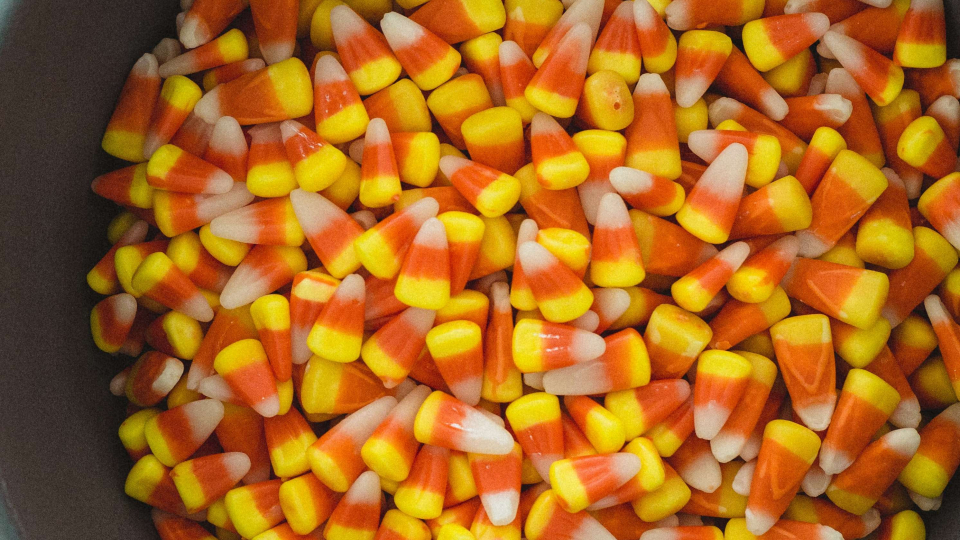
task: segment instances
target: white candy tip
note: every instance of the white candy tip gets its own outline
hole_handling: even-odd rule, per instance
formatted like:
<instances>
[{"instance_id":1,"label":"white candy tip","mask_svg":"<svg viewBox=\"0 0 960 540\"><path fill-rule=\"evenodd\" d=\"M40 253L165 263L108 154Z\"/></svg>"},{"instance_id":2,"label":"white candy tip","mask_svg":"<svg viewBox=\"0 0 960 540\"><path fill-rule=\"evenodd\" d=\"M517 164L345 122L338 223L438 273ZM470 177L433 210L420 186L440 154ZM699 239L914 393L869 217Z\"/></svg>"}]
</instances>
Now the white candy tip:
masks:
<instances>
[{"instance_id":1,"label":"white candy tip","mask_svg":"<svg viewBox=\"0 0 960 540\"><path fill-rule=\"evenodd\" d=\"M471 161L463 157L452 155L448 155L440 158L439 163L439 167L442 173L449 179L459 170L471 164Z\"/></svg>"},{"instance_id":2,"label":"white candy tip","mask_svg":"<svg viewBox=\"0 0 960 540\"><path fill-rule=\"evenodd\" d=\"M266 418L274 417L279 414L280 406L279 397L275 394L252 406L252 408L262 416Z\"/></svg>"},{"instance_id":3,"label":"white candy tip","mask_svg":"<svg viewBox=\"0 0 960 540\"><path fill-rule=\"evenodd\" d=\"M245 476L251 467L251 462L249 457L243 452L227 452L222 455L222 463L228 478L234 478L239 479Z\"/></svg>"},{"instance_id":4,"label":"white candy tip","mask_svg":"<svg viewBox=\"0 0 960 540\"><path fill-rule=\"evenodd\" d=\"M606 349L606 342L602 337L589 331L581 330L574 335L570 348L570 354L578 362L584 362L598 358L603 355Z\"/></svg>"}]
</instances>

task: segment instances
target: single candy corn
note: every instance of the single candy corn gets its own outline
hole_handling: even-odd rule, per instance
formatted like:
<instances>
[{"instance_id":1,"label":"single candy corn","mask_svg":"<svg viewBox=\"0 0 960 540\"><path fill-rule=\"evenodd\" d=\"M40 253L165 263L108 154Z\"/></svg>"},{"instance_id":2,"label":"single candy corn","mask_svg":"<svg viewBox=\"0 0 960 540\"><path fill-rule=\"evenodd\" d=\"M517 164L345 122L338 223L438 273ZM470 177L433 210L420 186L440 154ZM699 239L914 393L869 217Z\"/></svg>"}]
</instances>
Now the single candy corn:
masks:
<instances>
[{"instance_id":1,"label":"single candy corn","mask_svg":"<svg viewBox=\"0 0 960 540\"><path fill-rule=\"evenodd\" d=\"M272 292L291 281L297 273L306 270L306 259L299 247L258 245L251 250L234 272L220 296L221 305L229 310L250 303L260 296Z\"/></svg>"},{"instance_id":2,"label":"single candy corn","mask_svg":"<svg viewBox=\"0 0 960 540\"><path fill-rule=\"evenodd\" d=\"M596 451L603 454L619 451L623 447L625 439L623 424L619 418L592 399L584 396L566 396L564 400L564 404L573 420Z\"/></svg>"},{"instance_id":3,"label":"single candy corn","mask_svg":"<svg viewBox=\"0 0 960 540\"><path fill-rule=\"evenodd\" d=\"M590 31L590 39L592 43L597 37L603 16L603 2L596 0L590 0L586 2L575 2L563 5L568 8L537 45L534 52L525 51L531 58L536 66L540 67L544 62L556 49L559 43L576 24L586 24Z\"/></svg>"},{"instance_id":4,"label":"single candy corn","mask_svg":"<svg viewBox=\"0 0 960 540\"><path fill-rule=\"evenodd\" d=\"M893 329L889 343L890 348L903 374L909 376L930 354L938 346L938 340L934 330L926 318L911 314Z\"/></svg>"},{"instance_id":5,"label":"single candy corn","mask_svg":"<svg viewBox=\"0 0 960 540\"><path fill-rule=\"evenodd\" d=\"M854 369L847 376L837 406L835 417L823 442L819 463L826 474L837 474L848 468L868 444L871 438L889 417L900 401L899 393L879 377L867 371Z\"/></svg>"},{"instance_id":6,"label":"single candy corn","mask_svg":"<svg viewBox=\"0 0 960 540\"><path fill-rule=\"evenodd\" d=\"M445 156L440 159L440 169L447 177L455 188L483 215L487 217L496 217L502 215L515 206L520 197L521 189L520 183L516 178L480 163L455 156Z\"/></svg>"},{"instance_id":7,"label":"single candy corn","mask_svg":"<svg viewBox=\"0 0 960 540\"><path fill-rule=\"evenodd\" d=\"M480 163L496 170L511 174L525 164L523 133L523 121L519 112L511 107L498 106L475 113L463 122L461 129L467 149L473 161ZM443 173L449 178L449 174Z\"/></svg>"},{"instance_id":8,"label":"single candy corn","mask_svg":"<svg viewBox=\"0 0 960 540\"><path fill-rule=\"evenodd\" d=\"M381 33L377 31L347 6L335 6L330 13L331 26L334 39L337 43L343 66L360 95L368 95L387 87L397 79L402 68L400 63L391 51L387 41Z\"/></svg>"},{"instance_id":9,"label":"single candy corn","mask_svg":"<svg viewBox=\"0 0 960 540\"><path fill-rule=\"evenodd\" d=\"M172 408L145 421L143 433L151 452L162 464L172 467L189 458L208 439L224 416L224 406L217 400L203 399Z\"/></svg>"},{"instance_id":10,"label":"single candy corn","mask_svg":"<svg viewBox=\"0 0 960 540\"><path fill-rule=\"evenodd\" d=\"M769 423L765 429L757 467L751 486L746 513L746 526L751 533L761 535L767 532L783 514L797 490L801 480L815 458L820 446L820 441L816 434L803 426L783 420L776 420Z\"/></svg>"},{"instance_id":11,"label":"single candy corn","mask_svg":"<svg viewBox=\"0 0 960 540\"><path fill-rule=\"evenodd\" d=\"M170 476L170 470L160 462L152 455L148 454L136 462L126 477L124 491L129 497L164 511L180 515L186 515L184 504Z\"/></svg>"},{"instance_id":12,"label":"single candy corn","mask_svg":"<svg viewBox=\"0 0 960 540\"><path fill-rule=\"evenodd\" d=\"M246 474L250 467L250 460L245 454L238 452L231 452L201 457L180 463L172 469L170 475L189 513L197 512L204 509L223 496Z\"/></svg>"},{"instance_id":13,"label":"single candy corn","mask_svg":"<svg viewBox=\"0 0 960 540\"><path fill-rule=\"evenodd\" d=\"M521 396L522 388L521 373L514 363L512 349L512 338L514 330L512 307L509 298L509 286L505 283L492 285L490 292L490 317L484 338L484 362L483 383L481 394L482 398L497 402L508 402Z\"/></svg>"},{"instance_id":14,"label":"single candy corn","mask_svg":"<svg viewBox=\"0 0 960 540\"><path fill-rule=\"evenodd\" d=\"M766 185L741 199L730 235L735 238L741 238L780 234L803 230L810 226L813 219L813 209L809 198L806 194L802 185L795 177L785 176Z\"/></svg>"},{"instance_id":15,"label":"single candy corn","mask_svg":"<svg viewBox=\"0 0 960 540\"><path fill-rule=\"evenodd\" d=\"M485 227L483 220L474 215L459 211L447 211L438 216L446 231L448 247L450 254L450 291L452 295L460 294L464 289L476 261L480 253L480 247Z\"/></svg>"},{"instance_id":16,"label":"single candy corn","mask_svg":"<svg viewBox=\"0 0 960 540\"><path fill-rule=\"evenodd\" d=\"M655 381L647 385L635 389L609 393L605 398L604 406L623 422L625 436L628 441L644 433L664 419L686 401L690 394L690 386L686 381L674 379Z\"/></svg>"},{"instance_id":17,"label":"single candy corn","mask_svg":"<svg viewBox=\"0 0 960 540\"><path fill-rule=\"evenodd\" d=\"M270 418L264 419L264 431L273 471L278 477L289 478L302 474L310 470L310 465L307 458L307 450L317 439L310 426L301 414L295 408L286 413Z\"/></svg>"},{"instance_id":18,"label":"single candy corn","mask_svg":"<svg viewBox=\"0 0 960 540\"><path fill-rule=\"evenodd\" d=\"M661 76L654 74L646 74L639 79L633 94L635 114L634 120L626 130L627 145L625 165L637 169L673 180L679 177L681 172L679 151L675 120L669 94Z\"/></svg>"},{"instance_id":19,"label":"single candy corn","mask_svg":"<svg viewBox=\"0 0 960 540\"><path fill-rule=\"evenodd\" d=\"M452 321L435 326L426 336L426 344L440 372L454 396L458 399L470 405L479 404L482 384L483 356L481 328L475 323L468 321Z\"/></svg>"},{"instance_id":20,"label":"single candy corn","mask_svg":"<svg viewBox=\"0 0 960 540\"><path fill-rule=\"evenodd\" d=\"M145 135L143 145L143 160L148 160L157 149L171 140L201 98L202 91L194 82L181 75L175 75L166 79L162 87L150 121L150 126Z\"/></svg>"},{"instance_id":21,"label":"single candy corn","mask_svg":"<svg viewBox=\"0 0 960 540\"><path fill-rule=\"evenodd\" d=\"M261 201L227 213L214 219L210 224L210 232L219 237L251 244L262 244L298 247L303 244L305 238L297 219L289 197L280 197Z\"/></svg>"},{"instance_id":22,"label":"single candy corn","mask_svg":"<svg viewBox=\"0 0 960 540\"><path fill-rule=\"evenodd\" d=\"M827 31L830 25L829 19L821 13L800 13L753 20L744 25L744 50L751 62L759 71L766 72L782 64L814 43Z\"/></svg>"},{"instance_id":23,"label":"single candy corn","mask_svg":"<svg viewBox=\"0 0 960 540\"><path fill-rule=\"evenodd\" d=\"M558 190L577 186L585 180L589 172L589 166L584 156L576 147L572 139L552 117L541 113L534 116L531 126L531 145L534 165L538 182L547 189Z\"/></svg>"},{"instance_id":24,"label":"single candy corn","mask_svg":"<svg viewBox=\"0 0 960 540\"><path fill-rule=\"evenodd\" d=\"M645 69L652 73L664 73L674 66L678 55L678 47L676 39L661 16L648 1L634 1L634 19L640 44L640 48Z\"/></svg>"},{"instance_id":25,"label":"single candy corn","mask_svg":"<svg viewBox=\"0 0 960 540\"><path fill-rule=\"evenodd\" d=\"M951 405L933 419L920 432L921 441L917 451L899 477L900 482L913 492L925 497L934 498L941 495L945 486L953 475L960 459L955 442L957 427L957 414L960 409L957 405Z\"/></svg>"},{"instance_id":26,"label":"single candy corn","mask_svg":"<svg viewBox=\"0 0 960 540\"><path fill-rule=\"evenodd\" d=\"M127 417L120 425L118 431L118 435L121 442L129 455L134 462L138 461L145 456L150 454L151 450L145 436L145 424L152 418L158 415L161 411L155 408L147 408L139 411Z\"/></svg>"},{"instance_id":27,"label":"single candy corn","mask_svg":"<svg viewBox=\"0 0 960 540\"><path fill-rule=\"evenodd\" d=\"M738 301L756 303L769 299L794 260L800 245L794 236L788 236L774 242L762 250L750 256L730 278L726 286L728 292Z\"/></svg>"},{"instance_id":28,"label":"single candy corn","mask_svg":"<svg viewBox=\"0 0 960 540\"><path fill-rule=\"evenodd\" d=\"M630 452L624 452L604 455L588 456L560 460L552 464L550 468L551 484L561 506L568 512L579 512L611 493L639 472L641 463L640 458Z\"/></svg>"},{"instance_id":29,"label":"single candy corn","mask_svg":"<svg viewBox=\"0 0 960 540\"><path fill-rule=\"evenodd\" d=\"M784 289L790 297L794 298L823 313L864 330L873 326L886 299L889 288L889 281L886 275L878 272L813 259L801 258L795 261L783 282Z\"/></svg>"},{"instance_id":30,"label":"single candy corn","mask_svg":"<svg viewBox=\"0 0 960 540\"><path fill-rule=\"evenodd\" d=\"M436 34L446 42L452 44L468 40L503 27L506 17L503 5L496 2L456 0L443 0L442 2L426 5L415 13L412 19Z\"/></svg>"},{"instance_id":31,"label":"single candy corn","mask_svg":"<svg viewBox=\"0 0 960 540\"><path fill-rule=\"evenodd\" d=\"M919 170L925 174L939 178L947 175L954 171L956 163L956 153L953 148L943 129L935 119L929 116L923 116L911 122L904 130L899 139L897 146L897 154L903 161Z\"/></svg>"},{"instance_id":32,"label":"single candy corn","mask_svg":"<svg viewBox=\"0 0 960 540\"><path fill-rule=\"evenodd\" d=\"M248 43L242 31L234 29L223 34L216 39L197 48L179 55L159 65L159 73L161 77L168 78L174 75L188 75L227 64L246 60L248 55Z\"/></svg>"},{"instance_id":33,"label":"single candy corn","mask_svg":"<svg viewBox=\"0 0 960 540\"><path fill-rule=\"evenodd\" d=\"M640 45L633 14L633 1L625 3L621 3L614 9L599 35L588 60L587 72L592 75L604 70L610 70L619 74L627 84L634 84L639 77L641 70L641 54Z\"/></svg>"},{"instance_id":34,"label":"single candy corn","mask_svg":"<svg viewBox=\"0 0 960 540\"><path fill-rule=\"evenodd\" d=\"M508 525L516 520L520 499L522 450L519 444L515 443L512 451L508 454L501 456L495 456L473 453L469 454L469 463L473 478L488 520L495 526L503 526Z\"/></svg>"},{"instance_id":35,"label":"single candy corn","mask_svg":"<svg viewBox=\"0 0 960 540\"><path fill-rule=\"evenodd\" d=\"M914 246L912 230L909 215L909 206L906 189L902 181L892 170L886 168L882 171L888 180L888 187L871 208L864 214L857 232L857 254L867 262L892 269L902 268L908 265L914 256Z\"/></svg>"},{"instance_id":36,"label":"single candy corn","mask_svg":"<svg viewBox=\"0 0 960 540\"><path fill-rule=\"evenodd\" d=\"M418 453L409 476L401 482L395 494L395 503L399 509L408 515L423 519L434 519L440 516L443 509L444 492L447 482L447 475L450 451L445 448L428 445L423 445Z\"/></svg>"},{"instance_id":37,"label":"single candy corn","mask_svg":"<svg viewBox=\"0 0 960 540\"><path fill-rule=\"evenodd\" d=\"M931 229L924 227L915 227L913 231L915 254L909 265L889 273L890 290L882 315L893 325L899 324L921 301L921 295L929 291L932 292L935 282L943 281L957 264L954 260L955 251L946 239Z\"/></svg>"},{"instance_id":38,"label":"single candy corn","mask_svg":"<svg viewBox=\"0 0 960 540\"><path fill-rule=\"evenodd\" d=\"M450 79L460 64L461 58L459 53L436 35L415 22L397 13L390 12L386 14L381 22L381 27L388 44L411 79L423 90L431 90Z\"/></svg>"},{"instance_id":39,"label":"single candy corn","mask_svg":"<svg viewBox=\"0 0 960 540\"><path fill-rule=\"evenodd\" d=\"M697 316L673 305L666 304L655 307L651 315L644 335L651 361L652 376L657 379L677 378L683 375L710 341L712 337L710 327Z\"/></svg>"},{"instance_id":40,"label":"single candy corn","mask_svg":"<svg viewBox=\"0 0 960 540\"><path fill-rule=\"evenodd\" d=\"M331 144L340 144L357 138L365 132L369 117L355 86L338 60L332 56L323 56L317 60L315 77L313 82L314 100L314 113L317 134Z\"/></svg>"},{"instance_id":41,"label":"single candy corn","mask_svg":"<svg viewBox=\"0 0 960 540\"><path fill-rule=\"evenodd\" d=\"M559 118L568 118L574 115L583 87L583 80L586 72L590 52L591 30L586 24L580 23L571 28L556 45L555 50L544 60L524 91L524 96L531 105L544 112Z\"/></svg>"},{"instance_id":42,"label":"single candy corn","mask_svg":"<svg viewBox=\"0 0 960 540\"><path fill-rule=\"evenodd\" d=\"M217 86L197 102L196 113L200 118L212 123L222 116L232 116L242 125L256 124L302 117L309 113L313 105L313 89L308 71L303 62L296 58L290 58ZM252 102L257 106L251 107Z\"/></svg>"},{"instance_id":43,"label":"single candy corn","mask_svg":"<svg viewBox=\"0 0 960 540\"><path fill-rule=\"evenodd\" d=\"M280 295L267 295L258 299L251 304L250 313L257 328L260 340L265 350L276 378L280 383L289 380L291 376L291 341L290 308L288 300Z\"/></svg>"},{"instance_id":44,"label":"single candy corn","mask_svg":"<svg viewBox=\"0 0 960 540\"><path fill-rule=\"evenodd\" d=\"M843 66L878 106L885 106L898 96L903 86L904 77L902 68L880 54L850 37L834 32L828 32L822 36L823 43L836 57Z\"/></svg>"},{"instance_id":45,"label":"single candy corn","mask_svg":"<svg viewBox=\"0 0 960 540\"><path fill-rule=\"evenodd\" d=\"M954 246L960 244L960 237L953 232L957 214L954 194L960 184L960 173L952 173L937 181L924 192L919 201L917 207L921 213L937 231L941 233Z\"/></svg>"},{"instance_id":46,"label":"single candy corn","mask_svg":"<svg viewBox=\"0 0 960 540\"><path fill-rule=\"evenodd\" d=\"M149 254L142 262L133 275L131 286L141 294L152 300L202 322L207 322L213 319L213 312L206 300L200 292L180 269L176 267L167 255L161 252Z\"/></svg>"},{"instance_id":47,"label":"single candy corn","mask_svg":"<svg viewBox=\"0 0 960 540\"><path fill-rule=\"evenodd\" d=\"M294 170L294 174L301 189L311 192L325 189L335 182L345 170L346 164L346 158L340 150L325 141L315 133L303 125L289 119L279 124L284 146L289 160Z\"/></svg>"},{"instance_id":48,"label":"single candy corn","mask_svg":"<svg viewBox=\"0 0 960 540\"><path fill-rule=\"evenodd\" d=\"M921 440L916 430L911 428L906 428L889 432L869 445L851 465L841 473L835 476L827 490L827 497L842 509L857 515L866 514L892 484L917 451Z\"/></svg>"},{"instance_id":49,"label":"single candy corn","mask_svg":"<svg viewBox=\"0 0 960 540\"><path fill-rule=\"evenodd\" d=\"M353 241L363 233L363 229L349 215L323 196L298 189L290 193L290 201L299 224L306 238L328 272L335 277L343 277L359 268L360 262L353 248ZM336 231L335 236L331 231Z\"/></svg>"},{"instance_id":50,"label":"single candy corn","mask_svg":"<svg viewBox=\"0 0 960 540\"><path fill-rule=\"evenodd\" d=\"M901 66L912 68L935 68L944 64L947 58L946 51L946 34L943 2L939 0L930 0L923 2L911 2L909 8L904 15L897 35L893 58L895 63Z\"/></svg>"},{"instance_id":51,"label":"single candy corn","mask_svg":"<svg viewBox=\"0 0 960 540\"><path fill-rule=\"evenodd\" d=\"M419 408L430 393L429 387L420 385L398 403L365 442L361 448L361 456L365 464L383 477L401 483L410 473L419 445L413 434L415 417Z\"/></svg>"},{"instance_id":52,"label":"single candy corn","mask_svg":"<svg viewBox=\"0 0 960 540\"><path fill-rule=\"evenodd\" d=\"M506 417L524 452L542 478L549 478L549 471L552 463L563 458L563 433L558 397L542 392L526 395L510 404L506 410Z\"/></svg>"},{"instance_id":53,"label":"single candy corn","mask_svg":"<svg viewBox=\"0 0 960 540\"><path fill-rule=\"evenodd\" d=\"M544 540L556 538L563 538L571 540L613 540L613 536L595 519L584 511L573 513L568 512L561 506L560 497L552 490L547 490L538 497L530 509L524 528L525 537L531 540Z\"/></svg>"},{"instance_id":54,"label":"single candy corn","mask_svg":"<svg viewBox=\"0 0 960 540\"><path fill-rule=\"evenodd\" d=\"M150 54L145 54L133 66L121 91L117 104L105 130L101 145L104 150L111 155L131 162L140 162L145 160L144 143L150 124L152 114L160 92L160 81L157 58Z\"/></svg>"},{"instance_id":55,"label":"single candy corn","mask_svg":"<svg viewBox=\"0 0 960 540\"><path fill-rule=\"evenodd\" d=\"M524 269L525 276L538 305L547 320L553 322L568 322L580 316L588 310L593 301L593 294L574 273L542 246L534 242L526 242L520 246L518 251L519 259Z\"/></svg>"},{"instance_id":56,"label":"single candy corn","mask_svg":"<svg viewBox=\"0 0 960 540\"><path fill-rule=\"evenodd\" d=\"M663 177L628 167L618 167L609 172L609 181L614 189L634 208L661 217L672 215L679 210L685 199L685 192L679 184Z\"/></svg>"},{"instance_id":57,"label":"single candy corn","mask_svg":"<svg viewBox=\"0 0 960 540\"><path fill-rule=\"evenodd\" d=\"M203 0L190 4L178 33L180 38L186 47L193 48L200 46L208 42L221 33L240 12L246 8L243 2L232 0Z\"/></svg>"},{"instance_id":58,"label":"single candy corn","mask_svg":"<svg viewBox=\"0 0 960 540\"><path fill-rule=\"evenodd\" d=\"M251 5L251 11L260 50L267 64L274 64L289 58L294 55L298 26L299 3L288 1L271 3L260 0L252 0Z\"/></svg>"},{"instance_id":59,"label":"single candy corn","mask_svg":"<svg viewBox=\"0 0 960 540\"><path fill-rule=\"evenodd\" d=\"M100 350L113 354L121 350L133 325L137 312L137 305L136 298L129 294L121 293L107 298L97 303L91 312L90 319L91 332L95 343Z\"/></svg>"},{"instance_id":60,"label":"single candy corn","mask_svg":"<svg viewBox=\"0 0 960 540\"><path fill-rule=\"evenodd\" d=\"M745 147L735 142L722 151L703 174L677 214L677 220L686 230L703 240L713 243L724 243L729 236L740 200L747 167L747 153Z\"/></svg>"},{"instance_id":61,"label":"single candy corn","mask_svg":"<svg viewBox=\"0 0 960 540\"><path fill-rule=\"evenodd\" d=\"M524 94L526 87L536 72L536 68L518 44L513 41L504 41L499 47L500 76L506 105L519 113L524 123L529 123L537 111L527 100Z\"/></svg>"},{"instance_id":62,"label":"single candy corn","mask_svg":"<svg viewBox=\"0 0 960 540\"><path fill-rule=\"evenodd\" d=\"M246 181L248 189L255 195L263 197L282 197L297 187L295 173L286 153L279 124L272 123L258 126L250 130L251 142L248 156Z\"/></svg>"},{"instance_id":63,"label":"single candy corn","mask_svg":"<svg viewBox=\"0 0 960 540\"><path fill-rule=\"evenodd\" d=\"M782 120L789 111L789 106L780 94L763 78L744 53L738 47L733 47L722 68L715 78L714 86L725 95L745 103L750 106L755 108L770 119L777 121ZM753 131L760 131L748 125L743 125Z\"/></svg>"},{"instance_id":64,"label":"single candy corn","mask_svg":"<svg viewBox=\"0 0 960 540\"><path fill-rule=\"evenodd\" d=\"M360 262L374 275L382 279L392 279L400 270L405 252L423 223L428 219L436 216L439 206L435 199L429 198L417 202L390 216L362 234L353 244Z\"/></svg>"},{"instance_id":65,"label":"single candy corn","mask_svg":"<svg viewBox=\"0 0 960 540\"><path fill-rule=\"evenodd\" d=\"M645 277L639 243L626 207L621 198L615 194L606 194L598 207L593 238L592 264L590 269L592 282L603 287L618 287L638 285Z\"/></svg>"},{"instance_id":66,"label":"single candy corn","mask_svg":"<svg viewBox=\"0 0 960 540\"><path fill-rule=\"evenodd\" d=\"M435 218L430 218L421 226L420 230L414 238L406 254L398 276L394 292L397 299L409 306L427 309L441 309L450 299L450 260L445 229L442 223Z\"/></svg>"},{"instance_id":67,"label":"single candy corn","mask_svg":"<svg viewBox=\"0 0 960 540\"><path fill-rule=\"evenodd\" d=\"M854 113L855 108L853 101L840 94L827 93L815 95L789 98L786 100L790 109L788 115L781 120L782 125L805 140L809 140L819 127L829 127L835 129L845 126ZM855 118L843 131L852 131L855 125L860 123L860 111ZM856 108L859 109L859 103Z\"/></svg>"},{"instance_id":68,"label":"single candy corn","mask_svg":"<svg viewBox=\"0 0 960 540\"><path fill-rule=\"evenodd\" d=\"M479 411L443 392L437 391L431 394L420 408L415 419L414 432L417 440L423 443L461 451L497 455L505 455L513 449L513 439L504 428Z\"/></svg>"},{"instance_id":69,"label":"single candy corn","mask_svg":"<svg viewBox=\"0 0 960 540\"><path fill-rule=\"evenodd\" d=\"M723 288L726 283L747 257L749 253L749 248L747 244L738 242L727 247L716 255L673 283L671 287L671 294L679 306L691 312L698 312L703 310Z\"/></svg>"},{"instance_id":70,"label":"single candy corn","mask_svg":"<svg viewBox=\"0 0 960 540\"><path fill-rule=\"evenodd\" d=\"M791 397L794 410L805 425L817 430L825 430L831 421L836 403L835 376L835 360L829 323L826 316L817 314L792 317L775 324L771 329L771 334L783 377Z\"/></svg>"},{"instance_id":71,"label":"single candy corn","mask_svg":"<svg viewBox=\"0 0 960 540\"><path fill-rule=\"evenodd\" d=\"M682 34L678 44L676 71L676 99L679 106L686 108L694 106L707 90L723 66L732 49L732 43L729 37L721 32L705 30L691 30Z\"/></svg>"},{"instance_id":72,"label":"single candy corn","mask_svg":"<svg viewBox=\"0 0 960 540\"><path fill-rule=\"evenodd\" d=\"M323 537L329 540L373 540L379 524L382 494L380 490L380 481L376 474L371 471L367 471L360 475L336 506L323 529Z\"/></svg>"},{"instance_id":73,"label":"single candy corn","mask_svg":"<svg viewBox=\"0 0 960 540\"><path fill-rule=\"evenodd\" d=\"M361 356L365 364L391 389L405 379L424 346L427 333L433 325L435 317L435 311L412 307L407 309L389 321L364 343L361 349Z\"/></svg>"},{"instance_id":74,"label":"single candy corn","mask_svg":"<svg viewBox=\"0 0 960 540\"><path fill-rule=\"evenodd\" d=\"M234 392L249 406L265 417L276 416L280 406L275 378L263 347L259 341L251 339L245 339L229 345L218 353L214 362L214 369L223 377Z\"/></svg>"},{"instance_id":75,"label":"single candy corn","mask_svg":"<svg viewBox=\"0 0 960 540\"><path fill-rule=\"evenodd\" d=\"M401 191L398 167L389 132L385 122L381 119L375 118L368 123L364 144L364 158L361 167L360 202L366 206L377 208L389 205L397 200Z\"/></svg>"},{"instance_id":76,"label":"single candy corn","mask_svg":"<svg viewBox=\"0 0 960 540\"><path fill-rule=\"evenodd\" d=\"M366 288L363 280L358 274L352 274L345 277L317 317L307 338L307 345L313 353L326 359L338 362L350 362L359 358L362 344L365 295Z\"/></svg>"}]
</instances>

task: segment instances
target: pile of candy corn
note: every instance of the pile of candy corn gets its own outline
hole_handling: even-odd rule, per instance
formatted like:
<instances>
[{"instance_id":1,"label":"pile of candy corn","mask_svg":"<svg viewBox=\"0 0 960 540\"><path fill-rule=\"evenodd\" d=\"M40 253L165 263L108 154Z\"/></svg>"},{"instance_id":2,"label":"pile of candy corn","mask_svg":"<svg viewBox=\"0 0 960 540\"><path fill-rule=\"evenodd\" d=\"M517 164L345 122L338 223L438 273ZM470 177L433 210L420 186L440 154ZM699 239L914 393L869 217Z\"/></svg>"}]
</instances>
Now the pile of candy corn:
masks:
<instances>
[{"instance_id":1,"label":"pile of candy corn","mask_svg":"<svg viewBox=\"0 0 960 540\"><path fill-rule=\"evenodd\" d=\"M234 0L184 0L176 39L165 39L134 64L102 141L104 151L132 164L94 179L92 191L124 207L106 231L113 246L87 276L90 287L105 297L90 314L94 341L105 352L137 359L114 378L110 389L130 402L118 435L133 461L125 493L149 505L162 540L789 540L924 540L923 511L935 510L960 461L960 172L960 60L947 60L943 0L396 0Z\"/></svg>"}]
</instances>

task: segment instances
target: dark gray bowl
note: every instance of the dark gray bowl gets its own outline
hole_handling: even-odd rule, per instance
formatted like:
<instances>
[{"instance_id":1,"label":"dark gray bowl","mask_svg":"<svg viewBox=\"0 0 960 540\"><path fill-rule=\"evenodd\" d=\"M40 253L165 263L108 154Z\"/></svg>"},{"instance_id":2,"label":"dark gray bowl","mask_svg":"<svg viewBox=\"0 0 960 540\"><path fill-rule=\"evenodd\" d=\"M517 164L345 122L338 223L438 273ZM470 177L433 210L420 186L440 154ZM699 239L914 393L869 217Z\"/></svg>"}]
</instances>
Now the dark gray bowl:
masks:
<instances>
[{"instance_id":1,"label":"dark gray bowl","mask_svg":"<svg viewBox=\"0 0 960 540\"><path fill-rule=\"evenodd\" d=\"M126 497L121 487L131 464L115 435L123 416L123 405L106 390L110 379L123 365L96 350L89 336L88 317L96 296L88 288L83 277L107 249L104 228L116 210L88 188L94 176L120 166L101 151L98 144L129 66L163 37L172 35L177 0L93 0L71 2L52 0L0 1L0 176L0 277L0 367L0 539L45 540L74 539L124 540L156 538L145 506ZM960 539L960 482L953 482L942 511L928 518L930 540ZM960 29L960 0L947 0L949 28ZM959 54L960 38L955 30L948 34L952 56Z\"/></svg>"}]
</instances>

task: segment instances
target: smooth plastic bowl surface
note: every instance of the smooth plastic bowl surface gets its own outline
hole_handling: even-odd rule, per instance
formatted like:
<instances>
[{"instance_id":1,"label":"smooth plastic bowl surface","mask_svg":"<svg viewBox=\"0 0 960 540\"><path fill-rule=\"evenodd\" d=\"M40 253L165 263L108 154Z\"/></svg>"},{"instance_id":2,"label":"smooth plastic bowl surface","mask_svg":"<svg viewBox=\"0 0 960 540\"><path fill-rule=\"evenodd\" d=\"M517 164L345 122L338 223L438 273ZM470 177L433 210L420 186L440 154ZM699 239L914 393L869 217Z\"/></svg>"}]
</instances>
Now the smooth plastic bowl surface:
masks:
<instances>
[{"instance_id":1,"label":"smooth plastic bowl surface","mask_svg":"<svg viewBox=\"0 0 960 540\"><path fill-rule=\"evenodd\" d=\"M110 540L155 539L147 507L124 496L122 484L131 464L115 435L125 406L108 392L108 380L125 365L126 359L113 359L95 349L89 334L88 314L96 299L85 283L84 275L106 251L105 226L116 211L113 205L95 196L88 187L94 176L122 165L101 152L99 142L126 74L136 59L165 36L173 36L177 0L88 0L80 2L26 0L15 6L0 0L0 30L5 9L11 10L6 29L0 36L0 276L0 463L0 538L30 540L55 540L63 538ZM954 481L939 513L928 516L930 540L960 539L960 482ZM960 0L947 0L951 28L960 29ZM952 57L960 50L960 33L948 32Z\"/></svg>"}]
</instances>

